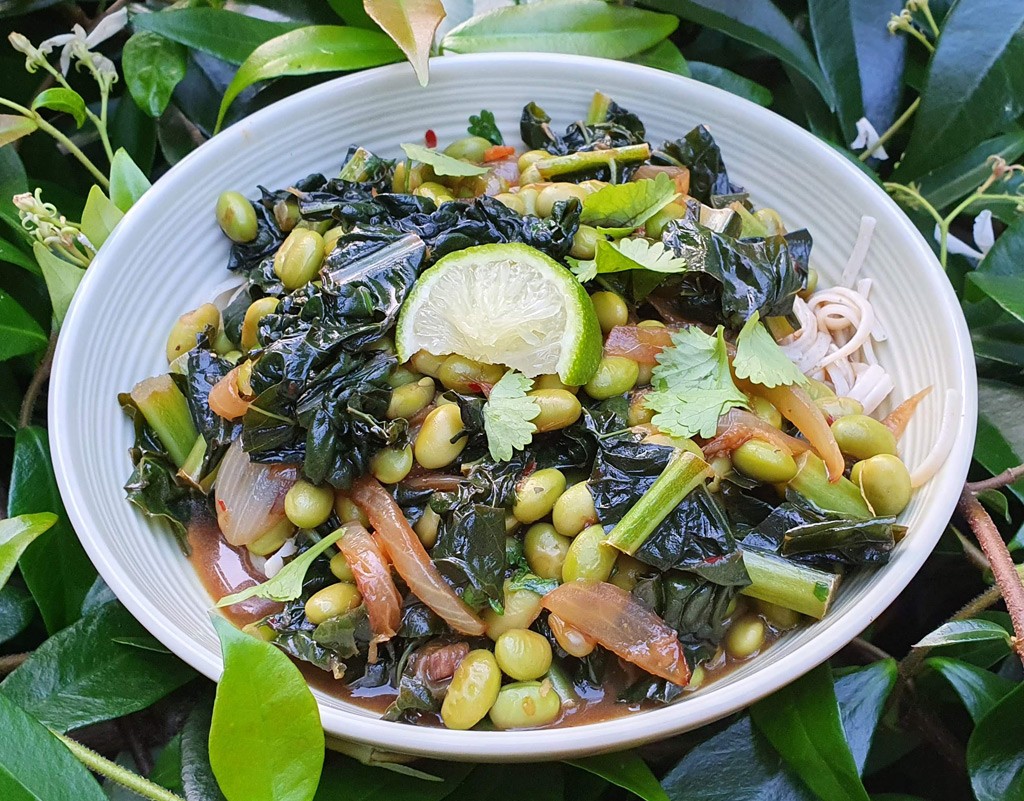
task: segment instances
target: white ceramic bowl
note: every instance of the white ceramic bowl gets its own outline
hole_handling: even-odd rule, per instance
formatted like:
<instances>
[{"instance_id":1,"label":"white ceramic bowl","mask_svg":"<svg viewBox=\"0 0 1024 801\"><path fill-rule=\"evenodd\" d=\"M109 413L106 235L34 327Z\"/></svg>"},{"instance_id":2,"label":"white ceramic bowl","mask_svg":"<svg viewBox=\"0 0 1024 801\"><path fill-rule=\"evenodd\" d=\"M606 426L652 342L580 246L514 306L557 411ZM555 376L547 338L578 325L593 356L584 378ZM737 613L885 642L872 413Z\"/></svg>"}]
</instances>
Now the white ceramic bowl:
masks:
<instances>
[{"instance_id":1,"label":"white ceramic bowl","mask_svg":"<svg viewBox=\"0 0 1024 801\"><path fill-rule=\"evenodd\" d=\"M60 338L51 384L50 417L53 456L60 489L76 531L104 579L129 610L175 654L214 680L223 668L209 616L211 601L167 530L148 521L123 499L132 431L115 398L145 376L165 371L164 337L178 315L210 299L224 280L228 243L216 226L212 209L221 190L236 189L253 196L256 184L279 188L312 171L335 172L350 142L393 156L402 142L420 141L429 127L443 144L464 134L468 115L492 109L509 142L519 142L517 126L522 106L535 99L563 126L584 114L593 90L602 90L644 119L652 142L680 136L697 123L707 123L721 145L732 179L749 189L756 204L773 206L791 228L807 226L815 238L812 261L825 286L838 282L863 214L879 219L864 274L877 280L874 305L891 338L877 352L897 383L894 398L903 399L928 384L937 389L919 410L902 443L911 467L923 458L940 432L942 398L949 387L959 392L955 443L940 472L913 500L903 517L911 530L886 567L846 581L828 618L785 637L768 652L679 704L605 722L564 729L512 732L458 732L387 722L335 698L318 694L324 728L332 735L412 754L485 761L547 759L620 749L700 726L748 705L818 665L869 625L907 584L933 548L951 514L969 465L976 420L976 381L968 333L956 298L929 247L893 202L851 163L799 127L760 107L715 88L663 72L606 60L538 54L495 54L434 59L428 88L420 88L405 63L356 74L303 91L234 125L176 165L132 209L102 249L78 291Z\"/></svg>"}]
</instances>

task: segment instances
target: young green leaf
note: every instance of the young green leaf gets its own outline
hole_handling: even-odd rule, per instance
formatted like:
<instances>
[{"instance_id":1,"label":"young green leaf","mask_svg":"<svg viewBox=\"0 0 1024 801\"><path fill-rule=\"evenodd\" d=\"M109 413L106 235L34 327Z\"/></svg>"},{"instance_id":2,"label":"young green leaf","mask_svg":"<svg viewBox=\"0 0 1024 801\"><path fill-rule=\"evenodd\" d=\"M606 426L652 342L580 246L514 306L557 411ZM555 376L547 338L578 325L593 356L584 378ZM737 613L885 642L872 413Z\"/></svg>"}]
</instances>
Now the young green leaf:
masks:
<instances>
[{"instance_id":1,"label":"young green leaf","mask_svg":"<svg viewBox=\"0 0 1024 801\"><path fill-rule=\"evenodd\" d=\"M120 717L146 708L195 677L194 671L174 656L118 643L115 639L145 636L144 630L119 602L112 601L49 638L0 686L0 693L16 703L45 725L61 732Z\"/></svg>"},{"instance_id":2,"label":"young green leaf","mask_svg":"<svg viewBox=\"0 0 1024 801\"><path fill-rule=\"evenodd\" d=\"M36 321L30 316L14 298L0 289L0 362L20 355L35 352L45 347L48 338Z\"/></svg>"},{"instance_id":3,"label":"young green leaf","mask_svg":"<svg viewBox=\"0 0 1024 801\"><path fill-rule=\"evenodd\" d=\"M913 647L918 648L930 648L967 642L1001 639L1009 643L1010 635L998 624L988 621L977 619L952 621L942 625L916 643Z\"/></svg>"},{"instance_id":4,"label":"young green leaf","mask_svg":"<svg viewBox=\"0 0 1024 801\"><path fill-rule=\"evenodd\" d=\"M38 264L15 245L7 241L0 238L0 262L4 262L16 265L38 275L40 271Z\"/></svg>"},{"instance_id":5,"label":"young green leaf","mask_svg":"<svg viewBox=\"0 0 1024 801\"><path fill-rule=\"evenodd\" d=\"M762 106L769 107L774 99L771 91L762 85L720 66L703 62L689 61L690 77L701 82L717 87Z\"/></svg>"},{"instance_id":6,"label":"young green leaf","mask_svg":"<svg viewBox=\"0 0 1024 801\"><path fill-rule=\"evenodd\" d=\"M1000 700L997 705L981 718L970 737L967 747L967 765L972 787L977 801L1005 801L1024 797L1024 750L1020 745L1024 738L1024 684L1019 684L1015 689Z\"/></svg>"},{"instance_id":7,"label":"young green leaf","mask_svg":"<svg viewBox=\"0 0 1024 801\"><path fill-rule=\"evenodd\" d=\"M690 68L685 58L677 46L671 41L666 39L652 47L634 55L627 60L630 62L673 73L690 78Z\"/></svg>"},{"instance_id":8,"label":"young green leaf","mask_svg":"<svg viewBox=\"0 0 1024 801\"><path fill-rule=\"evenodd\" d=\"M829 666L825 664L817 667L793 683L754 705L750 711L754 723L800 777L818 796L835 801L869 801L844 732Z\"/></svg>"},{"instance_id":9,"label":"young green leaf","mask_svg":"<svg viewBox=\"0 0 1024 801\"><path fill-rule=\"evenodd\" d=\"M403 51L411 63L421 85L426 86L428 79L428 61L436 30L446 15L445 9L440 0L365 0L364 7L369 17L375 21Z\"/></svg>"},{"instance_id":10,"label":"young green leaf","mask_svg":"<svg viewBox=\"0 0 1024 801\"><path fill-rule=\"evenodd\" d=\"M58 327L62 324L74 294L85 274L85 270L57 256L41 243L37 242L33 244L33 252L41 269L50 299L54 319Z\"/></svg>"},{"instance_id":11,"label":"young green leaf","mask_svg":"<svg viewBox=\"0 0 1024 801\"><path fill-rule=\"evenodd\" d=\"M9 582L0 589L0 645L3 645L26 629L35 615L35 606L29 593L20 583Z\"/></svg>"},{"instance_id":12,"label":"young green leaf","mask_svg":"<svg viewBox=\"0 0 1024 801\"><path fill-rule=\"evenodd\" d=\"M56 515L48 512L33 513L0 520L0 589L4 586L10 577L22 553L36 538L53 526L57 519Z\"/></svg>"},{"instance_id":13,"label":"young green leaf","mask_svg":"<svg viewBox=\"0 0 1024 801\"><path fill-rule=\"evenodd\" d=\"M952 686L962 701L975 724L992 708L1016 686L1014 682L999 675L959 660L940 657L934 657L926 660L926 664L945 678Z\"/></svg>"},{"instance_id":14,"label":"young green leaf","mask_svg":"<svg viewBox=\"0 0 1024 801\"><path fill-rule=\"evenodd\" d=\"M645 801L668 801L668 796L647 764L634 750L608 754L604 754L568 760L569 764L597 775L637 796Z\"/></svg>"},{"instance_id":15,"label":"young green leaf","mask_svg":"<svg viewBox=\"0 0 1024 801\"><path fill-rule=\"evenodd\" d=\"M10 198L17 194L29 191L28 180L24 166L15 147L0 147L0 198ZM12 202L0 202L0 220L8 224L11 230L23 238L27 238L27 234L21 226L19 212Z\"/></svg>"},{"instance_id":16,"label":"young green leaf","mask_svg":"<svg viewBox=\"0 0 1024 801\"><path fill-rule=\"evenodd\" d=\"M131 207L151 186L148 179L135 163L125 149L119 148L115 153L111 164L110 179L110 199L122 212L127 212Z\"/></svg>"},{"instance_id":17,"label":"young green leaf","mask_svg":"<svg viewBox=\"0 0 1024 801\"><path fill-rule=\"evenodd\" d=\"M7 145L37 130L38 126L33 119L19 115L0 114L0 147Z\"/></svg>"},{"instance_id":18,"label":"young green leaf","mask_svg":"<svg viewBox=\"0 0 1024 801\"><path fill-rule=\"evenodd\" d=\"M40 93L34 98L31 106L33 110L44 108L70 114L75 121L76 127L81 128L86 119L86 106L82 97L75 91L62 87L52 87Z\"/></svg>"},{"instance_id":19,"label":"young green leaf","mask_svg":"<svg viewBox=\"0 0 1024 801\"><path fill-rule=\"evenodd\" d=\"M1010 163L1017 161L1024 152L1024 130L1017 130L991 138L960 154L948 162L929 170L916 181L923 196L938 210L943 210L972 192L990 175L991 167L987 160L989 156L997 155Z\"/></svg>"},{"instance_id":20,"label":"young green leaf","mask_svg":"<svg viewBox=\"0 0 1024 801\"><path fill-rule=\"evenodd\" d=\"M8 502L8 516L32 513L51 512L59 517L54 526L40 536L25 550L19 561L19 569L41 613L48 630L53 633L65 628L79 618L83 602L97 575L69 523L57 488L50 457L47 433L42 427L30 426L17 430Z\"/></svg>"},{"instance_id":21,"label":"young green leaf","mask_svg":"<svg viewBox=\"0 0 1024 801\"><path fill-rule=\"evenodd\" d=\"M277 77L363 69L393 62L401 58L401 52L386 34L380 32L341 26L318 25L291 31L268 41L256 48L243 63L226 89L219 109L215 130L220 130L227 111L234 99L244 90L255 83Z\"/></svg>"},{"instance_id":22,"label":"young green leaf","mask_svg":"<svg viewBox=\"0 0 1024 801\"><path fill-rule=\"evenodd\" d=\"M630 270L647 270L664 274L684 272L687 268L687 262L683 259L679 258L661 242L652 242L641 237L621 239L615 242L599 239L596 248L595 259L587 261L577 261L572 269L582 284L592 280L599 274L618 272Z\"/></svg>"},{"instance_id":23,"label":"young green leaf","mask_svg":"<svg viewBox=\"0 0 1024 801\"><path fill-rule=\"evenodd\" d=\"M993 476L1024 461L1024 421L1015 411L1024 401L1024 391L1013 385L995 380L983 379L979 381L979 415L974 457ZM1019 498L1024 499L1024 478L1006 487ZM1000 237L990 254L995 251L1004 237Z\"/></svg>"},{"instance_id":24,"label":"young green leaf","mask_svg":"<svg viewBox=\"0 0 1024 801\"><path fill-rule=\"evenodd\" d=\"M522 449L530 443L536 428L531 421L541 412L537 402L526 395L533 385L532 380L513 370L509 370L493 387L483 408L484 427L491 457L497 461L507 461L511 459L514 451Z\"/></svg>"},{"instance_id":25,"label":"young green leaf","mask_svg":"<svg viewBox=\"0 0 1024 801\"><path fill-rule=\"evenodd\" d=\"M653 370L652 381L653 391L647 396L646 405L657 413L652 420L660 429L674 436L685 437L699 436L710 437L715 435L719 418L731 408L747 406L747 398L734 384L730 373L722 326L718 327L714 335L709 336L696 326L671 334L672 346L663 350L657 358L659 363Z\"/></svg>"},{"instance_id":26,"label":"young green leaf","mask_svg":"<svg viewBox=\"0 0 1024 801\"><path fill-rule=\"evenodd\" d=\"M846 670L835 676L834 687L843 729L858 772L863 775L877 727L886 709L886 704L897 679L897 665L894 659L883 659L864 667Z\"/></svg>"},{"instance_id":27,"label":"young green leaf","mask_svg":"<svg viewBox=\"0 0 1024 801\"><path fill-rule=\"evenodd\" d=\"M260 584L253 585L219 600L215 606L219 608L239 603L250 598L257 597L279 602L284 602L293 600L301 595L303 582L307 571L315 559L343 536L346 528L342 527L313 545L286 565L272 578Z\"/></svg>"},{"instance_id":28,"label":"young green leaf","mask_svg":"<svg viewBox=\"0 0 1024 801\"><path fill-rule=\"evenodd\" d=\"M497 125L493 112L485 109L478 115L470 115L467 131L470 135L479 136L487 139L495 145L504 145L503 137Z\"/></svg>"},{"instance_id":29,"label":"young green leaf","mask_svg":"<svg viewBox=\"0 0 1024 801\"><path fill-rule=\"evenodd\" d=\"M209 738L210 765L224 795L231 801L311 801L317 789L324 759L325 738L316 701L299 669L281 650L271 644L241 632L226 620L214 615L213 623L221 642L225 666L216 693Z\"/></svg>"},{"instance_id":30,"label":"young green leaf","mask_svg":"<svg viewBox=\"0 0 1024 801\"><path fill-rule=\"evenodd\" d=\"M565 0L561 2L531 3L499 8L473 17L450 31L441 42L441 51L460 53L508 51L535 51L565 53L613 58L626 58L649 48L668 37L678 27L678 19L673 16L625 6L607 4L598 0Z\"/></svg>"},{"instance_id":31,"label":"young green leaf","mask_svg":"<svg viewBox=\"0 0 1024 801\"><path fill-rule=\"evenodd\" d=\"M611 184L584 198L580 219L582 223L596 227L603 233L621 236L627 234L641 225L675 199L679 193L673 181L665 173L660 173L653 179L645 179L619 184Z\"/></svg>"},{"instance_id":32,"label":"young green leaf","mask_svg":"<svg viewBox=\"0 0 1024 801\"><path fill-rule=\"evenodd\" d=\"M378 30L379 26L374 21L366 12L363 0L328 0L328 4L338 17L342 19L346 25L374 30Z\"/></svg>"},{"instance_id":33,"label":"young green leaf","mask_svg":"<svg viewBox=\"0 0 1024 801\"><path fill-rule=\"evenodd\" d=\"M42 725L0 693L0 797L8 801L107 801L107 796L85 767Z\"/></svg>"},{"instance_id":34,"label":"young green leaf","mask_svg":"<svg viewBox=\"0 0 1024 801\"><path fill-rule=\"evenodd\" d=\"M807 384L809 380L785 354L765 327L759 322L759 313L755 311L745 324L738 335L733 366L737 377L771 388L782 385Z\"/></svg>"},{"instance_id":35,"label":"young green leaf","mask_svg":"<svg viewBox=\"0 0 1024 801\"><path fill-rule=\"evenodd\" d=\"M139 30L125 43L122 53L122 69L127 87L138 108L153 118L158 118L166 109L175 88L186 75L188 51L186 47L163 36L146 30Z\"/></svg>"},{"instance_id":36,"label":"young green leaf","mask_svg":"<svg viewBox=\"0 0 1024 801\"><path fill-rule=\"evenodd\" d=\"M186 46L209 54L232 64L241 64L259 46L288 32L302 27L300 22L274 22L240 13L217 8L198 7L194 8L170 8L158 13L135 13L130 20L135 31L149 31Z\"/></svg>"},{"instance_id":37,"label":"young green leaf","mask_svg":"<svg viewBox=\"0 0 1024 801\"><path fill-rule=\"evenodd\" d=\"M104 193L99 187L94 185L90 190L82 215L81 228L82 232L95 248L99 249L117 224L124 217L124 212L115 205Z\"/></svg>"},{"instance_id":38,"label":"young green leaf","mask_svg":"<svg viewBox=\"0 0 1024 801\"><path fill-rule=\"evenodd\" d=\"M433 168L435 173L440 176L477 176L487 173L488 168L472 164L452 157L423 146L414 144L402 144L401 148L409 159L425 164Z\"/></svg>"}]
</instances>

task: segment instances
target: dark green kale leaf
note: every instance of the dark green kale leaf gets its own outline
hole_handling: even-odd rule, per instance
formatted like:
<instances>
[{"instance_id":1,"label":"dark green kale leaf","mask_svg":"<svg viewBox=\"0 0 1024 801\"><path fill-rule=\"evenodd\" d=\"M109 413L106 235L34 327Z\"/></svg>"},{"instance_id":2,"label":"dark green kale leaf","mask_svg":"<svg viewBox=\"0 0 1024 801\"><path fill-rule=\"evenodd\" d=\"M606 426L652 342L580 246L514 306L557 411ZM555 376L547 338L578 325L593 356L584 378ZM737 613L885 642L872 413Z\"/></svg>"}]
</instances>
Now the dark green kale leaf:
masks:
<instances>
[{"instance_id":1,"label":"dark green kale leaf","mask_svg":"<svg viewBox=\"0 0 1024 801\"><path fill-rule=\"evenodd\" d=\"M686 167L689 171L689 194L708 206L718 206L714 201L717 196L732 195L742 192L741 188L730 182L720 149L708 129L702 124L693 129L682 138L664 142L661 148L653 153L651 160L652 164Z\"/></svg>"},{"instance_id":2,"label":"dark green kale leaf","mask_svg":"<svg viewBox=\"0 0 1024 801\"><path fill-rule=\"evenodd\" d=\"M469 118L469 124L467 131L470 135L479 136L488 140L495 145L503 145L504 141L501 133L497 126L493 112L485 109L478 115L471 115Z\"/></svg>"},{"instance_id":3,"label":"dark green kale leaf","mask_svg":"<svg viewBox=\"0 0 1024 801\"><path fill-rule=\"evenodd\" d=\"M219 356L209 348L208 342L204 341L188 353L187 370L183 381L177 381L187 400L192 417L198 431L207 442L207 453L204 461L211 465L215 463L239 433L240 427L238 423L226 420L212 411L209 405L209 394L212 387L233 369L233 364ZM205 468L200 475L206 475Z\"/></svg>"},{"instance_id":4,"label":"dark green kale leaf","mask_svg":"<svg viewBox=\"0 0 1024 801\"><path fill-rule=\"evenodd\" d=\"M577 152L639 144L645 141L645 128L640 118L609 100L602 120L595 123L577 121L569 125L564 134L560 136L554 133L550 126L551 119L543 109L535 103L529 103L524 107L520 123L520 131L523 141L532 149L543 149L554 155L565 155Z\"/></svg>"}]
</instances>

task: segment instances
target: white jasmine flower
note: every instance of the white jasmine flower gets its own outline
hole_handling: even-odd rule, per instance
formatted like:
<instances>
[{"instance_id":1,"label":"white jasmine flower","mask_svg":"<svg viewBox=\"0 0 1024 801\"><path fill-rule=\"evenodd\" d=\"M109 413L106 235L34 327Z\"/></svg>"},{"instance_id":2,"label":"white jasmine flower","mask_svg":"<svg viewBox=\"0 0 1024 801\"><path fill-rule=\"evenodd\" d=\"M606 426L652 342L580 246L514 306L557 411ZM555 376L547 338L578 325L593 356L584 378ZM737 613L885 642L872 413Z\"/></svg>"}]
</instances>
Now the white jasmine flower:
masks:
<instances>
[{"instance_id":1,"label":"white jasmine flower","mask_svg":"<svg viewBox=\"0 0 1024 801\"><path fill-rule=\"evenodd\" d=\"M986 209L979 213L975 219L973 227L973 233L974 247L973 247L951 233L947 235L947 251L952 254L959 254L975 260L982 260L994 244L995 238L991 211ZM941 234L938 224L934 230L934 237L936 241L941 241Z\"/></svg>"},{"instance_id":2,"label":"white jasmine flower","mask_svg":"<svg viewBox=\"0 0 1024 801\"><path fill-rule=\"evenodd\" d=\"M871 123L866 117L862 117L856 123L857 136L850 146L854 150L861 148L871 149L879 141L880 137L877 131ZM878 148L872 152L872 157L882 160L887 160L889 157L883 146Z\"/></svg>"},{"instance_id":3,"label":"white jasmine flower","mask_svg":"<svg viewBox=\"0 0 1024 801\"><path fill-rule=\"evenodd\" d=\"M33 74L45 61L45 56L39 49L33 46L28 38L21 34L16 32L11 32L8 37L8 41L15 50L26 55L25 70Z\"/></svg>"},{"instance_id":4,"label":"white jasmine flower","mask_svg":"<svg viewBox=\"0 0 1024 801\"><path fill-rule=\"evenodd\" d=\"M89 52L91 49L108 39L126 26L128 21L127 8L122 9L103 18L88 35L83 27L77 24L73 26L71 33L58 35L43 41L39 47L40 52L47 55L56 47L61 47L60 66L63 74L67 74L72 57L84 62L92 62L93 69L107 77L112 71L116 77L113 65L106 57Z\"/></svg>"}]
</instances>

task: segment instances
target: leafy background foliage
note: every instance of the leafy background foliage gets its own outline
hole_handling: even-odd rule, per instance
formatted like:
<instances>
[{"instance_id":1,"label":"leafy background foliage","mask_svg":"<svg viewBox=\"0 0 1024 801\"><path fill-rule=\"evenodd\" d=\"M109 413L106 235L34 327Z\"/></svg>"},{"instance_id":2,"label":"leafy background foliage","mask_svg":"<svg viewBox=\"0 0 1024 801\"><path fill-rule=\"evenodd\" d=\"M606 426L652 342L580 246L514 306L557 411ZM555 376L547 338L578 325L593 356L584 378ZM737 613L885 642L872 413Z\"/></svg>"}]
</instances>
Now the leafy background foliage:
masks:
<instances>
[{"instance_id":1,"label":"leafy background foliage","mask_svg":"<svg viewBox=\"0 0 1024 801\"><path fill-rule=\"evenodd\" d=\"M769 107L815 132L888 188L934 246L964 303L982 380L975 477L999 473L1024 459L1024 217L1019 216L1021 175L1001 164L995 176L986 157L1017 163L1024 152L1024 4L1002 0L869 0L639 0L635 4L572 0L517 4L500 0L291 0L183 0L172 5L153 0L129 6L129 26L98 46L122 74L107 98L83 71L71 71L68 89L43 72L27 73L20 52L0 49L1 92L22 111L0 118L0 489L8 519L0 521L0 725L0 797L7 799L159 799L276 801L343 797L413 799L533 797L545 801L592 801L637 796L650 801L1005 799L1024 797L1024 672L987 558L955 519L926 566L890 609L833 660L743 714L634 752L524 768L396 761L396 756L343 744L328 752L318 781L322 737L298 672L270 646L222 630L231 677L217 693L143 630L96 577L68 522L54 482L45 427L45 379L57 329L84 266L31 240L8 198L36 187L98 246L134 200L167 169L221 128L284 96L339 73L410 58L421 81L427 79L426 51L561 50L625 59L705 81ZM87 31L126 5L52 0L0 0L0 27L38 42L80 23ZM1014 556L1024 545L1024 480L978 493ZM882 133L888 160L850 151L862 117ZM269 697L274 726L237 725L256 695ZM246 754L266 754L282 771L247 770ZM996 238L992 246L972 219L991 212ZM109 144L84 121L102 117Z\"/></svg>"}]
</instances>

